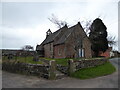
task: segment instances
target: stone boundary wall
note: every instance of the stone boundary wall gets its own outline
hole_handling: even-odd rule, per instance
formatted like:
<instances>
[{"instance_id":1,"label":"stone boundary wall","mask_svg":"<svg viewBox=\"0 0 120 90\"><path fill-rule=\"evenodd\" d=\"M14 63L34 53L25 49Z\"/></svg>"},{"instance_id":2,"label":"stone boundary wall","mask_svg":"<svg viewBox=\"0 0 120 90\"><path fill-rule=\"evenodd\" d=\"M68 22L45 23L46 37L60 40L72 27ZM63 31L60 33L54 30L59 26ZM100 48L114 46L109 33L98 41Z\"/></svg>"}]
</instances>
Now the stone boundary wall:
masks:
<instances>
[{"instance_id":1,"label":"stone boundary wall","mask_svg":"<svg viewBox=\"0 0 120 90\"><path fill-rule=\"evenodd\" d=\"M98 66L104 64L109 60L107 59L103 59L87 60L74 60L70 59L72 60L68 60L68 66L61 66L63 65L56 64L55 60L46 61L46 63L49 63L45 65L41 64L29 64L17 62L5 61L2 62L2 70L9 71L9 72L18 73L30 75L35 75L46 78L47 79L52 79L52 80L57 78L56 74L56 70L58 70L63 73L70 76L73 73L78 70L83 69L81 68L86 68Z\"/></svg>"},{"instance_id":2,"label":"stone boundary wall","mask_svg":"<svg viewBox=\"0 0 120 90\"><path fill-rule=\"evenodd\" d=\"M83 68L86 68L98 66L106 63L107 61L108 63L108 59L97 59L93 60L82 60L76 61L78 60L74 61L76 60L69 60L68 65L69 63L68 67L68 71L69 75L74 72Z\"/></svg>"},{"instance_id":3,"label":"stone boundary wall","mask_svg":"<svg viewBox=\"0 0 120 90\"><path fill-rule=\"evenodd\" d=\"M101 65L107 62L109 60L105 59L97 59L95 60L86 60L74 61L75 66L76 70L78 70L82 68L94 67L95 66Z\"/></svg>"},{"instance_id":4,"label":"stone boundary wall","mask_svg":"<svg viewBox=\"0 0 120 90\"><path fill-rule=\"evenodd\" d=\"M2 70L9 71L10 72L23 74L30 75L34 75L46 78L47 79L54 79L55 77L54 73L55 71L54 70L56 69L52 69L56 66L52 64L54 64L54 61L50 61L50 65L36 64L29 64L17 62L6 61L8 62L3 61L2 64ZM53 76L54 74L54 78Z\"/></svg>"},{"instance_id":5,"label":"stone boundary wall","mask_svg":"<svg viewBox=\"0 0 120 90\"><path fill-rule=\"evenodd\" d=\"M57 64L57 70L58 70L63 73L66 74L68 74L68 66L64 66Z\"/></svg>"},{"instance_id":6,"label":"stone boundary wall","mask_svg":"<svg viewBox=\"0 0 120 90\"><path fill-rule=\"evenodd\" d=\"M49 60L41 59L38 60L44 62L47 64L49 64Z\"/></svg>"},{"instance_id":7,"label":"stone boundary wall","mask_svg":"<svg viewBox=\"0 0 120 90\"><path fill-rule=\"evenodd\" d=\"M71 59L69 60L68 61L68 66L57 65L57 70L58 70L63 73L69 75L74 72L83 68L86 68L98 66L103 64L107 62L109 60L107 59L102 59L88 60L75 60Z\"/></svg>"}]
</instances>

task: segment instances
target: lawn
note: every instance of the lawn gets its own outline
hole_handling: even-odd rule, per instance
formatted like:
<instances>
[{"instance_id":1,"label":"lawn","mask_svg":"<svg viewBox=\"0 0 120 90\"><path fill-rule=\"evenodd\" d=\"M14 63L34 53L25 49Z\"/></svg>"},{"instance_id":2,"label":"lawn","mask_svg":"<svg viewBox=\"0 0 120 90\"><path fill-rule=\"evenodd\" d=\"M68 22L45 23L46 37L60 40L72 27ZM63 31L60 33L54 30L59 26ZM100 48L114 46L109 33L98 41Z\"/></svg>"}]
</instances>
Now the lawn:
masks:
<instances>
[{"instance_id":1,"label":"lawn","mask_svg":"<svg viewBox=\"0 0 120 90\"><path fill-rule=\"evenodd\" d=\"M18 60L21 62L34 64L42 64L44 62L38 61L33 61L33 57L31 56L27 57L26 58L24 57L18 57Z\"/></svg>"},{"instance_id":2,"label":"lawn","mask_svg":"<svg viewBox=\"0 0 120 90\"><path fill-rule=\"evenodd\" d=\"M75 58L77 59L73 58L64 58L58 59L46 58L41 58L39 59L51 60L55 60L57 64L64 65L62 66L67 66L68 64L68 60L72 59L75 60L89 60L102 59L103 57L102 58L100 57L96 58L91 58L87 59L83 58Z\"/></svg>"},{"instance_id":3,"label":"lawn","mask_svg":"<svg viewBox=\"0 0 120 90\"><path fill-rule=\"evenodd\" d=\"M17 60L16 59L21 62L35 64L42 64L44 62L40 61L36 62L37 61L33 61L33 57L32 56L29 56L25 57L16 57L18 58L14 57L13 56L13 60ZM52 58L38 58L40 59L51 60L55 60L57 64L64 65L62 66L67 66L68 64L68 60L70 60L70 58L54 59ZM79 58L75 59L71 58L74 60L86 60L83 58ZM5 56L1 59L3 60L7 60L9 59ZM97 59L102 59L100 58L92 58L89 60L94 59L92 60ZM90 59L85 59L88 60Z\"/></svg>"},{"instance_id":4,"label":"lawn","mask_svg":"<svg viewBox=\"0 0 120 90\"><path fill-rule=\"evenodd\" d=\"M70 76L72 77L82 79L86 79L93 78L106 75L110 74L116 71L116 69L110 62L106 62L105 64L99 66L88 68L81 69L75 72Z\"/></svg>"},{"instance_id":5,"label":"lawn","mask_svg":"<svg viewBox=\"0 0 120 90\"><path fill-rule=\"evenodd\" d=\"M39 61L35 62L37 61L33 61L33 57L31 56L27 56L29 57L16 57L18 58L14 57L9 61L13 60L12 61L18 60L17 61L25 63L36 64L42 64L44 62ZM8 58L7 57L3 57L2 60L8 60Z\"/></svg>"},{"instance_id":6,"label":"lawn","mask_svg":"<svg viewBox=\"0 0 120 90\"><path fill-rule=\"evenodd\" d=\"M66 58L58 59L46 58L41 58L39 59L51 60L55 60L57 64L64 65L62 66L67 66L68 64L68 60L70 59Z\"/></svg>"}]
</instances>

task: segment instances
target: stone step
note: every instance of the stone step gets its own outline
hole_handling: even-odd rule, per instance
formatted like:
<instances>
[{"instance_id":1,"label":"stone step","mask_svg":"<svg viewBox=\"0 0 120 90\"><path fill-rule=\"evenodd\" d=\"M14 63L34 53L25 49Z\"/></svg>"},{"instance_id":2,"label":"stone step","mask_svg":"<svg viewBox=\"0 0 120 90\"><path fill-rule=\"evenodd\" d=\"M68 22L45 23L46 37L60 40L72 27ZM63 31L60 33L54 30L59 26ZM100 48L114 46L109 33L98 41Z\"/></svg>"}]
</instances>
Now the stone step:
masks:
<instances>
[{"instance_id":1,"label":"stone step","mask_svg":"<svg viewBox=\"0 0 120 90\"><path fill-rule=\"evenodd\" d=\"M65 77L67 76L59 71L56 71L56 79L61 79Z\"/></svg>"}]
</instances>

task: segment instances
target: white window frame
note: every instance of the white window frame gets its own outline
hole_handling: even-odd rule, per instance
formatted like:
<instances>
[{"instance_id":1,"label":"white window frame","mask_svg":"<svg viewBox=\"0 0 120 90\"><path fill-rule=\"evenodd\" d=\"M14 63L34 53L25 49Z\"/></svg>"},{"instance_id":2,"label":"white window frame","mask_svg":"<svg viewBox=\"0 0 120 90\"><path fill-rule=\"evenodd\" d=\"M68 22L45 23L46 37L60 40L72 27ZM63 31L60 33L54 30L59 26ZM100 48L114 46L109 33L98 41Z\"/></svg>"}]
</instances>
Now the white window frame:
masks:
<instances>
[{"instance_id":1,"label":"white window frame","mask_svg":"<svg viewBox=\"0 0 120 90\"><path fill-rule=\"evenodd\" d=\"M80 48L79 51L79 57L85 57L85 49L84 48ZM82 56L81 54L82 52Z\"/></svg>"}]
</instances>

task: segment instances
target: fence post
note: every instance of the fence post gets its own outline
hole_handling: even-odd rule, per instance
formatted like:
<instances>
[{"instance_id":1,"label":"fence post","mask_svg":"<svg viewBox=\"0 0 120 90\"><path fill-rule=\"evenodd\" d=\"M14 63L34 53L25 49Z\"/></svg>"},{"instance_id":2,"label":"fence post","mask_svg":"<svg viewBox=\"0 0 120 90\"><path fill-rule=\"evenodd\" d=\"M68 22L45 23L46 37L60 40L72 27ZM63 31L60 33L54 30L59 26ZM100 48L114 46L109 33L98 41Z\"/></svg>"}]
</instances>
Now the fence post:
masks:
<instances>
[{"instance_id":1,"label":"fence post","mask_svg":"<svg viewBox=\"0 0 120 90\"><path fill-rule=\"evenodd\" d=\"M74 64L72 59L68 60L68 75L71 76L71 75L74 71Z\"/></svg>"},{"instance_id":2,"label":"fence post","mask_svg":"<svg viewBox=\"0 0 120 90\"><path fill-rule=\"evenodd\" d=\"M49 63L50 67L49 72L49 79L52 80L56 79L56 72L55 74L56 70L56 64L55 60L51 60Z\"/></svg>"}]
</instances>

